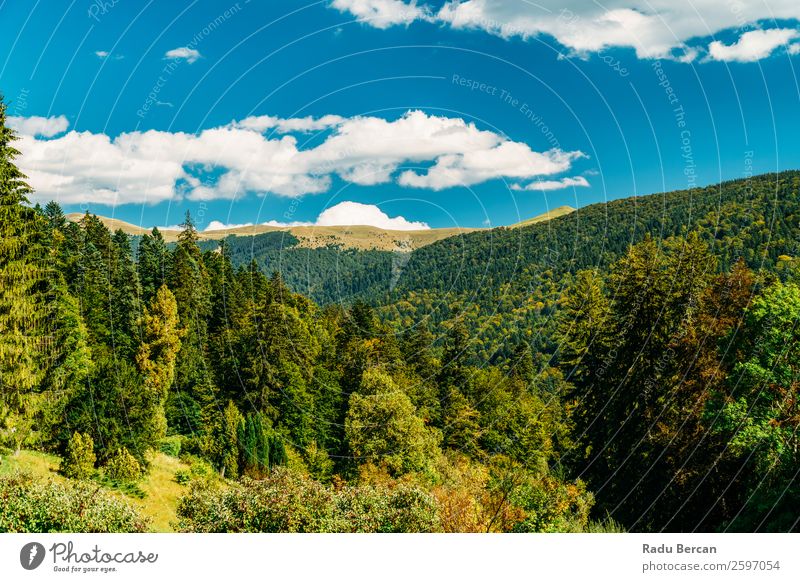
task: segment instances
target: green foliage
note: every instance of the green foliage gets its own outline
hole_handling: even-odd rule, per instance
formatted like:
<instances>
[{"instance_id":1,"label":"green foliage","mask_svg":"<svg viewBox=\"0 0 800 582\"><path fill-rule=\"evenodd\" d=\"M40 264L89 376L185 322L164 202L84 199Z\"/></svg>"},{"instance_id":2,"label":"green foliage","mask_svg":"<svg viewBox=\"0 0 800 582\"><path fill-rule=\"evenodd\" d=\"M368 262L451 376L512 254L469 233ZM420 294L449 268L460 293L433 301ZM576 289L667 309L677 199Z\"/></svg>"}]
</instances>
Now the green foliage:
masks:
<instances>
[{"instance_id":1,"label":"green foliage","mask_svg":"<svg viewBox=\"0 0 800 582\"><path fill-rule=\"evenodd\" d=\"M180 457L183 438L181 435L174 435L172 436L163 438L159 443L159 450L168 456L177 458Z\"/></svg>"},{"instance_id":2,"label":"green foliage","mask_svg":"<svg viewBox=\"0 0 800 582\"><path fill-rule=\"evenodd\" d=\"M151 397L143 387L143 380L132 364L121 359L116 361L104 360L99 362L88 382L74 391L65 409L65 421L57 434L57 440L65 443L75 431L91 435L99 463L104 465L118 449L125 448L144 466L147 452L157 448L160 436L154 429L154 419L158 418L159 402Z\"/></svg>"},{"instance_id":3,"label":"green foliage","mask_svg":"<svg viewBox=\"0 0 800 582\"><path fill-rule=\"evenodd\" d=\"M115 451L108 460L104 467L106 476L113 480L125 482L136 481L142 477L142 467L136 459L127 449L123 447Z\"/></svg>"},{"instance_id":4,"label":"green foliage","mask_svg":"<svg viewBox=\"0 0 800 582\"><path fill-rule=\"evenodd\" d=\"M0 498L3 502L0 506L0 532L25 533L65 532L74 533L111 533L122 532L131 533L147 531L149 523L127 504L104 492L99 491L97 486L78 481L67 484L38 480L23 473L0 477Z\"/></svg>"},{"instance_id":5,"label":"green foliage","mask_svg":"<svg viewBox=\"0 0 800 582\"><path fill-rule=\"evenodd\" d=\"M739 336L736 357L726 390L719 391L711 402L706 413L712 427L712 432L728 443L723 456L738 464L746 464L750 469L746 474L740 508L732 520L726 524L726 529L750 531L754 528L770 531L788 531L797 522L792 500L800 491L796 481L797 468L800 464L798 388L800 384L800 286L776 282L755 299L747 310L744 322L744 333Z\"/></svg>"},{"instance_id":6,"label":"green foliage","mask_svg":"<svg viewBox=\"0 0 800 582\"><path fill-rule=\"evenodd\" d=\"M43 374L42 358L47 351L43 343L45 316L45 272L42 268L44 253L41 224L35 212L24 204L32 190L25 182L25 177L13 162L20 152L13 146L17 137L12 129L6 126L6 106L0 97L0 421L6 411L23 411L26 394L40 382Z\"/></svg>"},{"instance_id":7,"label":"green foliage","mask_svg":"<svg viewBox=\"0 0 800 582\"><path fill-rule=\"evenodd\" d=\"M244 418L240 419L236 427L238 438L238 450L234 454L238 453L239 465L242 474L255 478L266 474L270 467L270 437L261 414L249 414Z\"/></svg>"},{"instance_id":8,"label":"green foliage","mask_svg":"<svg viewBox=\"0 0 800 582\"><path fill-rule=\"evenodd\" d=\"M62 462L60 470L63 475L69 478L80 479L85 480L90 478L94 472L94 466L96 461L96 457L94 451L94 444L91 438L88 434L82 435L81 433L75 432L68 442Z\"/></svg>"},{"instance_id":9,"label":"green foliage","mask_svg":"<svg viewBox=\"0 0 800 582\"><path fill-rule=\"evenodd\" d=\"M439 527L434 498L421 489L404 485L389 489L370 486L333 488L324 486L308 477L283 469L276 469L265 479L257 481L246 480L236 486L224 489L201 487L193 488L189 495L181 499L178 510L180 530L187 532L268 532L282 533L299 532L385 532L421 532L438 531Z\"/></svg>"},{"instance_id":10,"label":"green foliage","mask_svg":"<svg viewBox=\"0 0 800 582\"><path fill-rule=\"evenodd\" d=\"M385 465L392 474L399 475L408 472L432 472L432 463L438 454L439 434L424 425L423 420L419 417L409 397L398 387L390 376L378 370L369 370L364 373L360 391L351 395L345 425L345 433L350 450L358 462Z\"/></svg>"},{"instance_id":11,"label":"green foliage","mask_svg":"<svg viewBox=\"0 0 800 582\"><path fill-rule=\"evenodd\" d=\"M153 416L151 429L158 439L166 434L167 424L165 413L165 402L174 378L176 360L181 344L180 339L182 331L179 327L177 304L173 295L166 286L162 285L156 293L150 305L145 308L140 324L142 331L142 341L136 355L136 362L143 379L143 388L154 403L152 410Z\"/></svg>"},{"instance_id":12,"label":"green foliage","mask_svg":"<svg viewBox=\"0 0 800 582\"><path fill-rule=\"evenodd\" d=\"M169 262L169 253L163 237L157 228L153 228L152 233L143 235L139 242L137 250L137 268L142 294L142 300L146 303L150 302L157 292L167 281L167 271Z\"/></svg>"}]
</instances>

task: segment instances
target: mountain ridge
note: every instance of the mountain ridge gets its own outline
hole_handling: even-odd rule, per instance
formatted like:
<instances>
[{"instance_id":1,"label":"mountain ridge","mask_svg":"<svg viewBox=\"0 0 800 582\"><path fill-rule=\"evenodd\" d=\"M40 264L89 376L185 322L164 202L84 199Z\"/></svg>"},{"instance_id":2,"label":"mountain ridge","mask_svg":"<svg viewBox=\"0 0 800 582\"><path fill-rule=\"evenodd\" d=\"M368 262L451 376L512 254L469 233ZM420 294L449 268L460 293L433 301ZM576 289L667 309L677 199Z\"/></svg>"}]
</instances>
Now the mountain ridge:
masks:
<instances>
[{"instance_id":1,"label":"mountain ridge","mask_svg":"<svg viewBox=\"0 0 800 582\"><path fill-rule=\"evenodd\" d=\"M491 230L491 228L457 227L435 228L420 230L392 230L366 225L330 226L274 226L261 224L198 232L200 239L209 241L220 240L229 236L246 237L256 236L267 233L286 232L298 239L297 247L311 249L329 247L338 247L343 249L409 252L450 237L473 232ZM150 233L153 229L139 226L113 218L97 216L111 232L120 229L128 235L139 236ZM574 208L567 206L561 206L541 214L509 226L508 228L517 228L546 221L573 212ZM167 243L177 241L180 230L158 228ZM78 222L84 217L83 213L70 213L65 216L71 222Z\"/></svg>"}]
</instances>

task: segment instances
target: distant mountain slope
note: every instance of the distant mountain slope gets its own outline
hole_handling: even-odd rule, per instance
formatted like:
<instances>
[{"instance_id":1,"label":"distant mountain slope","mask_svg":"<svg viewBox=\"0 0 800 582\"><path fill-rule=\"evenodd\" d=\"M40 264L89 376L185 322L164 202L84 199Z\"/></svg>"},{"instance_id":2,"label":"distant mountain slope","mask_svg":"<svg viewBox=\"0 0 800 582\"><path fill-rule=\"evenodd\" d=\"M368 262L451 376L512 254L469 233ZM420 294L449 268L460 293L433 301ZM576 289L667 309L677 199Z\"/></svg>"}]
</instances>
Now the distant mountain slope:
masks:
<instances>
[{"instance_id":1,"label":"distant mountain slope","mask_svg":"<svg viewBox=\"0 0 800 582\"><path fill-rule=\"evenodd\" d=\"M200 240L220 240L229 236L250 237L274 233L290 233L296 240L297 247L306 248L338 247L346 249L393 251L408 252L454 235L481 230L473 228L443 228L409 231L387 230L370 226L311 226L279 227L264 225L253 225L234 228L200 232ZM140 236L153 230L111 218L98 217L112 231L120 229L133 236ZM159 229L167 242L176 242L180 231L172 229ZM66 215L68 220L77 222L84 216L78 212Z\"/></svg>"},{"instance_id":2,"label":"distant mountain slope","mask_svg":"<svg viewBox=\"0 0 800 582\"><path fill-rule=\"evenodd\" d=\"M456 227L406 231L388 230L370 226L357 225L353 226L306 226L280 227L264 225L255 225L200 232L200 240L220 240L229 236L250 237L274 233L291 233L293 242L299 247L312 249L330 247L337 247L343 249L369 250L397 252L408 252L456 235L486 230L481 228L464 228ZM128 234L138 237L153 230L116 219L99 216L100 220L112 231L119 229ZM512 226L522 226L543 222L575 211L570 206L561 206ZM176 242L180 231L173 229L159 229L167 242ZM76 223L84 216L80 213L70 213L65 218Z\"/></svg>"},{"instance_id":3,"label":"distant mountain slope","mask_svg":"<svg viewBox=\"0 0 800 582\"><path fill-rule=\"evenodd\" d=\"M777 271L800 256L800 171L790 171L728 182L703 188L647 195L591 205L545 222L518 227L493 229L445 239L413 252L408 260L392 272L393 285L371 286L360 297L380 307L386 321L394 322L399 332L422 320L439 335L455 320L465 323L474 339L477 361L494 361L510 355L509 350L519 342L526 342L542 353L553 352L555 314L576 270L596 267L605 272L629 247L649 235L658 241L695 230L710 244L721 269L728 270L739 257L756 271Z\"/></svg>"},{"instance_id":4,"label":"distant mountain slope","mask_svg":"<svg viewBox=\"0 0 800 582\"><path fill-rule=\"evenodd\" d=\"M567 205L557 207L542 214L526 220L516 223L510 227L522 227L543 222L575 212L576 209Z\"/></svg>"},{"instance_id":5,"label":"distant mountain slope","mask_svg":"<svg viewBox=\"0 0 800 582\"><path fill-rule=\"evenodd\" d=\"M640 241L647 233L658 240L696 229L713 244L722 264L727 265L741 257L754 267L771 266L780 254L797 255L800 230L800 171L788 171L777 175L773 174L726 182L708 187L620 199L591 205L546 222L518 228L503 228L468 234L453 240L444 240L415 252L408 264L399 285L401 289L434 289L470 292L499 289L504 282L525 285L532 274L531 269L565 271L607 264L621 255L630 244Z\"/></svg>"},{"instance_id":6,"label":"distant mountain slope","mask_svg":"<svg viewBox=\"0 0 800 582\"><path fill-rule=\"evenodd\" d=\"M388 231L366 226L308 227L281 228L260 226L202 233L204 249L215 248L217 240L225 238L233 263L238 266L254 261L267 272L280 271L289 286L323 304L364 299L376 304L396 304L416 314L440 310L433 320L448 319L452 300L479 310L498 309L498 299L530 296L530 290L542 288L543 281L557 286L563 274L582 268L610 265L631 245L649 234L658 240L697 228L714 245L723 267L741 257L754 267L774 265L779 255L800 255L796 241L800 240L800 172L792 171L727 182L709 187L614 200L580 208L560 207L512 226L487 229L434 229L423 231ZM112 219L101 219L111 228L120 228L132 235L140 235L149 230ZM179 231L162 231L168 241L175 240ZM71 214L69 220L79 220L81 215Z\"/></svg>"}]
</instances>

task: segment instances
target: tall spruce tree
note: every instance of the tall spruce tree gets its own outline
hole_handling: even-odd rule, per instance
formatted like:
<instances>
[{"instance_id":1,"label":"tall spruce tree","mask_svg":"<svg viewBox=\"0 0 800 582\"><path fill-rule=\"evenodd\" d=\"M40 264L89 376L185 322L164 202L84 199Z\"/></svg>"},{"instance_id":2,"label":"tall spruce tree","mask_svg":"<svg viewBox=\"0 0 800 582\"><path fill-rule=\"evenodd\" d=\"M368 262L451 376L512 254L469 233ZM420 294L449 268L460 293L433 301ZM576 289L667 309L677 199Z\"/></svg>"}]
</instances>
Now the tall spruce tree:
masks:
<instances>
[{"instance_id":1,"label":"tall spruce tree","mask_svg":"<svg viewBox=\"0 0 800 582\"><path fill-rule=\"evenodd\" d=\"M15 158L21 153L13 146L17 136L6 124L6 106L0 96L0 403L3 410L18 410L25 408L28 395L39 383L42 377L41 355L43 348L43 324L44 274L42 269L43 251L41 240L43 230L34 210L25 205L32 190L25 181L25 177L15 164Z\"/></svg>"},{"instance_id":2,"label":"tall spruce tree","mask_svg":"<svg viewBox=\"0 0 800 582\"><path fill-rule=\"evenodd\" d=\"M186 401L181 404L182 409L198 407L203 410L210 424L214 419L209 417L222 412L216 401L216 392L207 362L207 349L208 321L211 314L211 288L209 276L198 244L199 236L188 210L182 230L172 256L169 277L169 286L173 293L177 303L180 322L185 334L181 346L176 363L175 390L174 397ZM193 426L191 430L196 431L201 427Z\"/></svg>"},{"instance_id":3,"label":"tall spruce tree","mask_svg":"<svg viewBox=\"0 0 800 582\"><path fill-rule=\"evenodd\" d=\"M169 263L169 251L162 235L158 228L154 227L150 234L143 235L139 243L137 251L137 266L139 279L141 287L141 297L144 304L148 304L161 286L166 283Z\"/></svg>"}]
</instances>

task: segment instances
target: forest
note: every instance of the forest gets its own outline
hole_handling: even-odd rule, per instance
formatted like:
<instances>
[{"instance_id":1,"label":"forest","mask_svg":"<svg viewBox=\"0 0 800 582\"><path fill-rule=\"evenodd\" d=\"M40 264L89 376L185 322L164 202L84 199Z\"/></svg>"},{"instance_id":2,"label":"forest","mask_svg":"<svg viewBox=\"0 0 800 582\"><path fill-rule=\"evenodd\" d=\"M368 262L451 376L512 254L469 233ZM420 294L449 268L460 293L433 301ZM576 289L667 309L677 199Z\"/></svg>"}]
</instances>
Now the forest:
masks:
<instances>
[{"instance_id":1,"label":"forest","mask_svg":"<svg viewBox=\"0 0 800 582\"><path fill-rule=\"evenodd\" d=\"M157 229L135 240L87 213L79 223L68 222L58 204L31 205L32 191L16 164L15 133L5 124L5 106L0 103L0 498L0 531L151 531L157 528L135 503L147 493L141 485L166 456L180 464L169 482L180 491L169 529L187 532L448 532L796 531L798 527L800 339L800 275L796 257L800 231L800 172L765 175L706 188L612 201L531 226L462 234L414 251L390 286L391 253L292 248L291 240L230 238L213 245L202 243L189 213L177 244L167 245ZM5 469L30 451L59 459L51 476Z\"/></svg>"}]
</instances>

